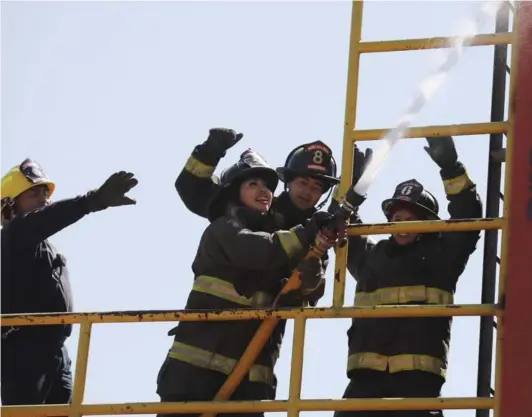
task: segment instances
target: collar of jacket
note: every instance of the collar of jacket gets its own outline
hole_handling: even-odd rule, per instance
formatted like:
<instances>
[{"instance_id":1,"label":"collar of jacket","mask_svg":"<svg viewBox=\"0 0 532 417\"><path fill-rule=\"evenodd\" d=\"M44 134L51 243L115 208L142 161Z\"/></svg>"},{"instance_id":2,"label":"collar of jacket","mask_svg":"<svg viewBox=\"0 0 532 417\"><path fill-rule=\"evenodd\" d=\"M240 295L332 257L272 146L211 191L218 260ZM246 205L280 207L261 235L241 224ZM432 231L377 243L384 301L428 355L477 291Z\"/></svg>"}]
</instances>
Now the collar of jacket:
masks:
<instances>
[{"instance_id":1,"label":"collar of jacket","mask_svg":"<svg viewBox=\"0 0 532 417\"><path fill-rule=\"evenodd\" d=\"M272 233L280 229L280 218L271 211L265 214L262 214L256 211L243 206L239 206L231 203L228 207L227 216L236 221L245 228L254 231L260 231Z\"/></svg>"},{"instance_id":2,"label":"collar of jacket","mask_svg":"<svg viewBox=\"0 0 532 417\"><path fill-rule=\"evenodd\" d=\"M291 228L297 225L304 224L307 219L309 219L316 210L314 207L306 210L301 210L294 205L287 191L283 191L280 195L276 197L272 206L273 211L281 216L283 220L283 228Z\"/></svg>"}]
</instances>

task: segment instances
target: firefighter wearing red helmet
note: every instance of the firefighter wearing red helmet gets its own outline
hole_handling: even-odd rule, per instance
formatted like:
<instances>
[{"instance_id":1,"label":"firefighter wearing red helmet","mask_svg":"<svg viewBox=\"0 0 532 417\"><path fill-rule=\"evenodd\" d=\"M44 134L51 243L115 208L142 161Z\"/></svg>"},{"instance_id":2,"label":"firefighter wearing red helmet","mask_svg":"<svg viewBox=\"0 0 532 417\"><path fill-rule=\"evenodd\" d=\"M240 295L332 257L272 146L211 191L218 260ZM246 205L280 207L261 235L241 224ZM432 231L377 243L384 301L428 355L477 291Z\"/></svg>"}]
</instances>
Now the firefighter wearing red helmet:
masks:
<instances>
[{"instance_id":1,"label":"firefighter wearing red helmet","mask_svg":"<svg viewBox=\"0 0 532 417\"><path fill-rule=\"evenodd\" d=\"M216 309L270 308L286 278L296 266L304 266L302 275L303 291L316 289L322 279L321 265L304 258L319 229L333 217L327 212L315 212L310 222L284 230L279 226L277 215L270 211L274 193L279 181L277 173L255 152L247 149L237 162L222 172L219 186L207 205L206 214L211 222L202 235L196 256L193 262L194 282L185 309L197 310ZM179 401L211 401L242 355L260 325L260 320L222 322L181 322L168 334L175 337L172 346L158 374L157 390L162 402ZM276 382L274 371L287 321L281 320L249 371L232 396L231 400L262 400L275 398ZM262 417L263 412L240 414L249 417ZM221 414L229 417L237 414Z\"/></svg>"},{"instance_id":2,"label":"firefighter wearing red helmet","mask_svg":"<svg viewBox=\"0 0 532 417\"><path fill-rule=\"evenodd\" d=\"M367 236L351 236L348 242L348 270L357 282L354 306L425 304L452 304L457 282L463 272L480 236L480 231L442 233L397 233L386 239L375 242ZM349 349L347 375L350 380L343 398L420 397L439 397L446 376L452 317L423 318L355 319L348 331ZM427 138L429 146L424 149L439 167L449 205L448 210L452 219L482 218L482 204L475 186L458 158L452 137ZM392 197L382 202L382 209L389 222L439 220L439 206L435 197L418 180L410 179L397 185ZM336 412L334 417L400 417L416 417L443 416L442 410L429 411L379 411ZM353 209L351 223L361 223L357 208L365 201L365 196L357 195L353 186L344 198ZM361 176L369 158L355 146L354 186ZM335 211L339 207L334 200L328 210Z\"/></svg>"},{"instance_id":3,"label":"firefighter wearing red helmet","mask_svg":"<svg viewBox=\"0 0 532 417\"><path fill-rule=\"evenodd\" d=\"M138 183L132 173L120 172L114 174L98 189L76 197L51 202L50 198L56 187L36 162L28 158L19 165L14 166L1 180L1 213L2 219L1 242L1 314L72 312L73 302L66 259L48 239L67 227L75 223L90 213L113 207L136 204L134 200L124 195ZM72 325L61 325L23 326L17 327L3 326L1 345L1 399L3 405L62 404L71 402L72 380L70 359L64 342L71 335Z\"/></svg>"}]
</instances>

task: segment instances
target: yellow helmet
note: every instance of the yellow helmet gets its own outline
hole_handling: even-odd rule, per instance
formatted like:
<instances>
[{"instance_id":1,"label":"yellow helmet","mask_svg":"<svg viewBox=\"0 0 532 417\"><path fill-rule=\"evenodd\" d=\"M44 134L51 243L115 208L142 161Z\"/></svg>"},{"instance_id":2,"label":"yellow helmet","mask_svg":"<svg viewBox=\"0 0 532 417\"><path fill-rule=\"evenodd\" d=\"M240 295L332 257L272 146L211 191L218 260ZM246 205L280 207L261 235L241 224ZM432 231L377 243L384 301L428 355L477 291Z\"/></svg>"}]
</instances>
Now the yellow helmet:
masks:
<instances>
[{"instance_id":1,"label":"yellow helmet","mask_svg":"<svg viewBox=\"0 0 532 417\"><path fill-rule=\"evenodd\" d=\"M13 201L17 197L33 187L40 185L47 185L49 190L49 196L51 196L55 189L55 184L47 178L40 165L28 158L19 165L12 168L1 180L1 210L3 210L5 206Z\"/></svg>"}]
</instances>

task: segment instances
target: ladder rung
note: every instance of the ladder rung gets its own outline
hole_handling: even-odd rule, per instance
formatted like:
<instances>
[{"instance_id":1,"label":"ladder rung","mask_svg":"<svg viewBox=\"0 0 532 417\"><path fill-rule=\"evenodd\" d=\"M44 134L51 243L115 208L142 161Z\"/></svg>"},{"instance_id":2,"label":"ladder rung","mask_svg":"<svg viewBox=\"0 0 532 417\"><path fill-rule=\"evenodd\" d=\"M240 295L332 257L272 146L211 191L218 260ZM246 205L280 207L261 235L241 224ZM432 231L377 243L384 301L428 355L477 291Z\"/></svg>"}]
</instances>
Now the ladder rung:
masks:
<instances>
[{"instance_id":1,"label":"ladder rung","mask_svg":"<svg viewBox=\"0 0 532 417\"><path fill-rule=\"evenodd\" d=\"M488 218L486 219L441 220L431 221L413 221L367 224L349 224L347 232L348 236L364 235L375 235L399 233L423 233L446 232L485 230L495 230L500 229L504 226L504 222L503 218Z\"/></svg>"},{"instance_id":2,"label":"ladder rung","mask_svg":"<svg viewBox=\"0 0 532 417\"><path fill-rule=\"evenodd\" d=\"M497 323L494 319L493 324L493 326L496 330L497 328Z\"/></svg>"},{"instance_id":3,"label":"ladder rung","mask_svg":"<svg viewBox=\"0 0 532 417\"><path fill-rule=\"evenodd\" d=\"M494 389L490 387L490 394L493 396L495 396L495 390Z\"/></svg>"},{"instance_id":4,"label":"ladder rung","mask_svg":"<svg viewBox=\"0 0 532 417\"><path fill-rule=\"evenodd\" d=\"M432 38L424 38L397 40L373 41L369 41L359 42L359 53L376 53L421 50L448 48L453 46L452 42L457 38L453 37L434 37ZM479 34L474 37L470 46L483 46L511 44L513 32L503 32L501 33Z\"/></svg>"},{"instance_id":5,"label":"ladder rung","mask_svg":"<svg viewBox=\"0 0 532 417\"><path fill-rule=\"evenodd\" d=\"M501 191L499 194L499 196L501 201L504 201L504 195Z\"/></svg>"},{"instance_id":6,"label":"ladder rung","mask_svg":"<svg viewBox=\"0 0 532 417\"><path fill-rule=\"evenodd\" d=\"M408 128L404 135L404 138L416 138L465 135L476 135L489 134L506 133L509 126L507 122L487 122L485 123L478 123L447 125L437 125L416 127ZM380 140L390 129L371 129L367 130L353 130L352 140L361 141Z\"/></svg>"},{"instance_id":7,"label":"ladder rung","mask_svg":"<svg viewBox=\"0 0 532 417\"><path fill-rule=\"evenodd\" d=\"M496 257L496 261L499 265L501 261L501 260L499 256Z\"/></svg>"}]
</instances>

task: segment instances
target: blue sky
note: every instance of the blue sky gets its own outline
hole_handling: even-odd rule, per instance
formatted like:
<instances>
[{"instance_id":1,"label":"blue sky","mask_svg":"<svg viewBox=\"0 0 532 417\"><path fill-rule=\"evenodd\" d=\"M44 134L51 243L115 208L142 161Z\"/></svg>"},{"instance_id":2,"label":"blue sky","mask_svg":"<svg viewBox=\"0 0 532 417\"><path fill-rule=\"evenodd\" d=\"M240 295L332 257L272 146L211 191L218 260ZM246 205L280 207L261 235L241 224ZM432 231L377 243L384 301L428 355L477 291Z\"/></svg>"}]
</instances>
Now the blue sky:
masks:
<instances>
[{"instance_id":1,"label":"blue sky","mask_svg":"<svg viewBox=\"0 0 532 417\"><path fill-rule=\"evenodd\" d=\"M183 308L194 278L190 266L207 221L187 212L172 184L195 145L205 140L209 127L224 126L243 132L245 137L220 165L230 165L247 146L260 151L272 165L281 165L290 149L307 141L324 140L341 160L351 2L213 2L2 2L2 173L28 156L38 160L57 185L55 199L75 196L100 185L114 170L132 170L140 181L131 194L138 199L138 205L92 214L51 239L68 258L77 311L91 311ZM94 325L85 399L86 403L158 401L154 380L172 340L166 334L174 323L150 323L146 324ZM441 52L418 51L363 55L360 79L357 129L391 127ZM453 35L478 6L479 2L366 2L362 39L376 40ZM493 47L470 48L443 88L414 123L420 125L489 121ZM347 383L346 372L348 319L308 321L302 398L340 398ZM404 140L398 144L371 187L361 215L366 222L384 222L380 204L400 181L416 177L437 195L445 217L446 202L438 170L423 150L424 140ZM456 318L454 322L448 380L442 393L446 396L475 396L479 318ZM458 153L485 198L488 136L457 137ZM458 284L456 303L478 303L480 299L483 238ZM276 372L279 378L278 399L288 398L292 327L290 322ZM327 292L319 304L326 307L332 303L332 265ZM346 302L353 299L354 281L348 274ZM78 331L67 342L74 362ZM447 417L474 416L472 411L447 411ZM493 31L493 22L483 31Z\"/></svg>"}]
</instances>

